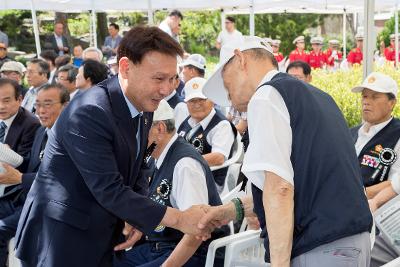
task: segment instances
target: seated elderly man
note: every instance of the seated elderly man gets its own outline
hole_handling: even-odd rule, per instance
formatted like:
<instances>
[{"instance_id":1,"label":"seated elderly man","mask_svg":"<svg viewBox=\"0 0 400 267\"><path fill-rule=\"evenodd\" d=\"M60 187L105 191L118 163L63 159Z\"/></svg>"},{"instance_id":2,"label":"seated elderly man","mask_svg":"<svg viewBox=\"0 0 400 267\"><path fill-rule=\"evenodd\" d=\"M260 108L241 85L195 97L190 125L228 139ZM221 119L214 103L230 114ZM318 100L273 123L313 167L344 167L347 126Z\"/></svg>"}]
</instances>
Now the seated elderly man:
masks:
<instances>
[{"instance_id":1,"label":"seated elderly man","mask_svg":"<svg viewBox=\"0 0 400 267\"><path fill-rule=\"evenodd\" d=\"M36 113L40 121L41 127L36 130L31 151L27 161L27 168L22 172L8 165L4 164L5 172L0 174L0 184L11 184L11 186L7 187L5 193L0 199L0 266L4 267L7 260L8 248L8 241L15 235L22 208L24 204L27 195L34 180L42 160L47 139L47 134L56 121L59 115L69 100L69 93L65 88L57 84L51 85L47 84L39 89L35 104L36 109Z\"/></svg>"},{"instance_id":2,"label":"seated elderly man","mask_svg":"<svg viewBox=\"0 0 400 267\"><path fill-rule=\"evenodd\" d=\"M230 123L225 116L214 108L214 103L205 96L202 91L206 80L198 77L190 80L185 86L185 101L187 104L190 115L183 121L178 130L178 134L183 137L196 148L196 150L202 154L204 158L210 166L217 166L222 164L231 156L233 145L237 132L235 126ZM215 182L219 190L222 190L227 172L227 168L223 168L213 172Z\"/></svg>"},{"instance_id":3,"label":"seated elderly man","mask_svg":"<svg viewBox=\"0 0 400 267\"><path fill-rule=\"evenodd\" d=\"M355 141L355 146L360 164L364 186L365 186L371 209L374 210L395 195L396 190L400 192L399 184L400 174L400 161L397 159L400 154L400 120L392 117L392 111L396 104L396 99L398 90L397 83L390 77L381 73L375 72L369 75L361 85L352 89L353 92L361 92L362 96L362 112L363 124L351 129L352 134ZM372 254L371 266L380 266L394 258L399 256L384 243L383 239L377 236L376 242Z\"/></svg>"},{"instance_id":4,"label":"seated elderly man","mask_svg":"<svg viewBox=\"0 0 400 267\"><path fill-rule=\"evenodd\" d=\"M206 162L196 150L181 137L177 135L174 125L173 109L163 99L154 114L153 123L149 133L149 147L155 143L155 149L150 153L156 160L156 167L150 180L149 191L149 197L156 202L171 207L184 210L196 204L208 204L213 206L220 205L221 201L214 182L212 174ZM204 266L206 257L208 241L204 243L192 236L184 235L179 231L159 225L151 235L147 236L145 242L126 252L126 258L115 258L115 267L140 266ZM212 240L225 234L223 229L218 229L212 233Z\"/></svg>"}]
</instances>

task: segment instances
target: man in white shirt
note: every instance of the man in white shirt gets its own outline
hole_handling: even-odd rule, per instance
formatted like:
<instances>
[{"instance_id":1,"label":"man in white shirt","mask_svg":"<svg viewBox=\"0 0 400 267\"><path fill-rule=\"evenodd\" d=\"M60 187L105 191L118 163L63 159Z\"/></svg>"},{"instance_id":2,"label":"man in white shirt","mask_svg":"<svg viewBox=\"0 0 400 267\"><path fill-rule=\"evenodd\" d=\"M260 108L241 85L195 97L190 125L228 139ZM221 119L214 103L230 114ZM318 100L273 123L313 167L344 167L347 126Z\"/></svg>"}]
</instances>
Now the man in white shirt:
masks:
<instances>
[{"instance_id":1,"label":"man in white shirt","mask_svg":"<svg viewBox=\"0 0 400 267\"><path fill-rule=\"evenodd\" d=\"M26 78L30 87L23 100L21 106L27 110L34 113L35 112L34 103L35 103L38 90L46 84L48 83L49 76L50 70L49 64L45 61L40 59L34 59L27 64Z\"/></svg>"},{"instance_id":2,"label":"man in white shirt","mask_svg":"<svg viewBox=\"0 0 400 267\"><path fill-rule=\"evenodd\" d=\"M203 204L212 206L221 204L211 172L205 161L192 146L176 133L173 111L169 104L163 99L154 113L153 124L150 130L148 144L156 144L155 149L150 153L156 160L155 170L150 178L149 197L157 203L181 210L185 210L193 205ZM116 258L115 267L144 266L161 266L165 267L184 266L205 266L207 247L210 241L204 243L193 236L183 234L177 230L159 225L151 235L146 236L146 242L137 246L126 252L126 258L120 260ZM215 239L216 235L223 236L224 232L220 229L213 233Z\"/></svg>"},{"instance_id":3,"label":"man in white shirt","mask_svg":"<svg viewBox=\"0 0 400 267\"><path fill-rule=\"evenodd\" d=\"M287 267L294 266L369 266L370 255L370 241L369 232L372 226L372 219L362 185L358 163L350 133L341 111L329 95L314 87L277 70L278 66L271 47L260 38L250 37L241 42L222 47L222 56L220 66L204 87L205 94L219 105L229 105L228 98L234 107L240 111L247 111L249 138L249 145L244 159L242 171L253 184L252 189L254 208L260 222L266 250L265 259L273 266ZM247 216L246 207L231 203L218 208L210 208L199 224L200 229L210 222L221 223L224 219L238 217Z\"/></svg>"},{"instance_id":4,"label":"man in white shirt","mask_svg":"<svg viewBox=\"0 0 400 267\"><path fill-rule=\"evenodd\" d=\"M172 10L164 20L160 23L159 28L168 34L178 42L179 42L179 36L181 24L180 24L183 19L183 17L182 13L178 10Z\"/></svg>"},{"instance_id":5,"label":"man in white shirt","mask_svg":"<svg viewBox=\"0 0 400 267\"><path fill-rule=\"evenodd\" d=\"M362 111L363 123L357 127L351 129L352 134L355 141L355 147L359 160L364 183L369 201L370 207L373 212L378 208L395 196L400 193L400 161L397 159L400 154L400 120L393 118L392 113L397 101L397 95L398 89L396 81L387 75L377 72L372 72L364 81L361 85L353 88L352 91L356 93L361 92ZM381 236L377 235L375 243L371 255L371 266L380 266L398 257L397 253L386 244Z\"/></svg>"},{"instance_id":6,"label":"man in white shirt","mask_svg":"<svg viewBox=\"0 0 400 267\"><path fill-rule=\"evenodd\" d=\"M235 126L229 122L225 116L214 108L214 103L203 94L202 89L207 79L201 78L194 78L185 84L185 101L187 104L190 115L183 121L178 130L178 134L183 137L196 148L199 153L203 155L204 159L208 162L209 166L216 166L221 165L231 156L233 145L237 132ZM221 190L225 180L227 168L223 168L213 172L215 181L219 190Z\"/></svg>"},{"instance_id":7,"label":"man in white shirt","mask_svg":"<svg viewBox=\"0 0 400 267\"><path fill-rule=\"evenodd\" d=\"M235 42L243 38L243 37L242 33L238 31L235 27L235 18L231 16L227 16L225 20L225 30L221 31L217 37L216 46L217 49L222 49L220 48L228 43Z\"/></svg>"}]
</instances>

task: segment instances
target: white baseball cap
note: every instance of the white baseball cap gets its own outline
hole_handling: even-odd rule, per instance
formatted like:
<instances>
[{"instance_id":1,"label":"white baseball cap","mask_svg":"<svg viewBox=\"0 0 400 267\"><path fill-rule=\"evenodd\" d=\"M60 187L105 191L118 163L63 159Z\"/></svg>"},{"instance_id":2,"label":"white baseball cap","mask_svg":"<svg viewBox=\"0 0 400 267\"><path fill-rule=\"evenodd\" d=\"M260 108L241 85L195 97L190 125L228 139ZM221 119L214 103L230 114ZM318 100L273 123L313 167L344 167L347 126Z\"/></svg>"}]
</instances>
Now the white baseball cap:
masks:
<instances>
[{"instance_id":1,"label":"white baseball cap","mask_svg":"<svg viewBox=\"0 0 400 267\"><path fill-rule=\"evenodd\" d=\"M323 38L318 36L316 37L312 37L310 41L311 44L318 44L322 45L323 43Z\"/></svg>"},{"instance_id":2,"label":"white baseball cap","mask_svg":"<svg viewBox=\"0 0 400 267\"><path fill-rule=\"evenodd\" d=\"M192 54L185 60L180 64L181 67L191 65L203 70L205 70L206 66L206 60L202 55L198 54Z\"/></svg>"},{"instance_id":3,"label":"white baseball cap","mask_svg":"<svg viewBox=\"0 0 400 267\"><path fill-rule=\"evenodd\" d=\"M293 40L293 44L295 44L300 41L300 42L304 42L305 41L305 37L303 36L299 36L297 37Z\"/></svg>"},{"instance_id":4,"label":"white baseball cap","mask_svg":"<svg viewBox=\"0 0 400 267\"><path fill-rule=\"evenodd\" d=\"M216 67L215 71L210 77L205 84L203 88L203 92L205 96L210 99L215 103L221 106L225 106L226 107L231 106L229 99L228 94L223 82L222 74L222 70L225 65L234 55L234 51L237 49L240 51L244 51L257 48L264 49L272 54L273 54L272 47L262 39L256 36L251 37L246 37L239 41L233 42L228 44L221 47L220 56L220 61Z\"/></svg>"},{"instance_id":5,"label":"white baseball cap","mask_svg":"<svg viewBox=\"0 0 400 267\"><path fill-rule=\"evenodd\" d=\"M174 112L173 110L166 100L164 100L164 99L160 101L158 108L154 111L153 120L154 121L163 121L167 120L174 119Z\"/></svg>"},{"instance_id":6,"label":"white baseball cap","mask_svg":"<svg viewBox=\"0 0 400 267\"><path fill-rule=\"evenodd\" d=\"M26 70L25 66L21 63L16 61L8 61L3 64L0 70L0 72L10 71L14 71L20 73L20 75L23 75Z\"/></svg>"},{"instance_id":7,"label":"white baseball cap","mask_svg":"<svg viewBox=\"0 0 400 267\"><path fill-rule=\"evenodd\" d=\"M397 98L398 87L396 81L387 75L378 72L374 72L367 76L367 77L361 85L353 88L351 90L356 93L361 92L365 89L369 89L376 92L385 93L391 93L395 95Z\"/></svg>"},{"instance_id":8,"label":"white baseball cap","mask_svg":"<svg viewBox=\"0 0 400 267\"><path fill-rule=\"evenodd\" d=\"M203 92L204 84L206 83L206 79L200 77L196 77L194 78L193 78L186 83L184 89L185 94L185 98L184 101L187 102L195 98L207 99L207 95L206 97Z\"/></svg>"}]
</instances>

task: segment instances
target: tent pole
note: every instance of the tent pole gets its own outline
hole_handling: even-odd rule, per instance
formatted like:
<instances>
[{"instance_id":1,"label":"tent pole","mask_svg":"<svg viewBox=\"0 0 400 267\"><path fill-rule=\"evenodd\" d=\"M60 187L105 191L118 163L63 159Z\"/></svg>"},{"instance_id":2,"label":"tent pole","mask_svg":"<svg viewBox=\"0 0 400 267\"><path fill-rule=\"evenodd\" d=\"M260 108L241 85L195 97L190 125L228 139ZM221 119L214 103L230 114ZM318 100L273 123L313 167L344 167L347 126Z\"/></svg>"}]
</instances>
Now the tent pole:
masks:
<instances>
[{"instance_id":1,"label":"tent pole","mask_svg":"<svg viewBox=\"0 0 400 267\"><path fill-rule=\"evenodd\" d=\"M255 34L255 25L254 8L254 0L250 0L250 13L249 22L250 32L250 36L254 36Z\"/></svg>"},{"instance_id":2,"label":"tent pole","mask_svg":"<svg viewBox=\"0 0 400 267\"><path fill-rule=\"evenodd\" d=\"M41 52L41 48L39 34L38 24L36 15L36 11L34 5L34 0L31 0L31 10L33 25L34 34L35 38L36 51L38 58Z\"/></svg>"},{"instance_id":3,"label":"tent pole","mask_svg":"<svg viewBox=\"0 0 400 267\"><path fill-rule=\"evenodd\" d=\"M398 0L396 0L395 11L395 64L396 68L398 68L399 58L399 50L398 27L399 23L398 18Z\"/></svg>"},{"instance_id":4,"label":"tent pole","mask_svg":"<svg viewBox=\"0 0 400 267\"><path fill-rule=\"evenodd\" d=\"M346 9L344 9L343 18L343 33L342 31L343 37L343 58L346 58L346 52L347 54L346 50L347 40L346 30L346 26L347 18Z\"/></svg>"},{"instance_id":5,"label":"tent pole","mask_svg":"<svg viewBox=\"0 0 400 267\"><path fill-rule=\"evenodd\" d=\"M148 0L148 11L147 9L148 17L148 25L150 26L154 25L153 11L152 6L152 1L150 0Z\"/></svg>"},{"instance_id":6,"label":"tent pole","mask_svg":"<svg viewBox=\"0 0 400 267\"><path fill-rule=\"evenodd\" d=\"M374 12L375 0L364 0L364 31L363 54L363 80L372 72L373 68L373 56L375 44L374 19Z\"/></svg>"},{"instance_id":7,"label":"tent pole","mask_svg":"<svg viewBox=\"0 0 400 267\"><path fill-rule=\"evenodd\" d=\"M92 30L92 34L93 44L94 47L97 47L97 40L96 23L96 12L93 7L93 9L91 11Z\"/></svg>"}]
</instances>

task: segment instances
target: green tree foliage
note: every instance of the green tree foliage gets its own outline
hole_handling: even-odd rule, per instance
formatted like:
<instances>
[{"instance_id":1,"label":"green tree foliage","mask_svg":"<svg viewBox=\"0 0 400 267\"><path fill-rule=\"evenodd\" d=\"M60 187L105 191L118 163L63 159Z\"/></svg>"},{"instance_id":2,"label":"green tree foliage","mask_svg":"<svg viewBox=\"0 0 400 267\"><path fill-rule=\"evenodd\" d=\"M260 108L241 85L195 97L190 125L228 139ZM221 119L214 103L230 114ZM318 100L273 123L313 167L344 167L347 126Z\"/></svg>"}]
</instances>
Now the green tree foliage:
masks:
<instances>
[{"instance_id":1,"label":"green tree foliage","mask_svg":"<svg viewBox=\"0 0 400 267\"><path fill-rule=\"evenodd\" d=\"M323 15L313 14L292 14L284 13L280 14L255 14L255 34L260 37L269 37L273 39L281 39L280 51L287 55L296 47L292 42L297 36L304 35L306 36L306 43L309 43L310 36L307 36L306 29L316 27L322 23ZM249 15L238 15L236 25L238 30L247 36L249 33Z\"/></svg>"},{"instance_id":2,"label":"green tree foliage","mask_svg":"<svg viewBox=\"0 0 400 267\"><path fill-rule=\"evenodd\" d=\"M384 42L386 47L390 45L390 35L395 32L395 18L394 16L385 22L384 29L378 34L377 43L377 47L379 50L380 44L383 40ZM399 13L399 17L400 19L400 15Z\"/></svg>"},{"instance_id":3,"label":"green tree foliage","mask_svg":"<svg viewBox=\"0 0 400 267\"><path fill-rule=\"evenodd\" d=\"M14 46L18 49L23 49L28 40L33 40L32 34L31 30L24 26L24 19L31 19L31 12L23 10L8 10L6 11L0 11L0 29L7 34L9 38L9 42L10 46Z\"/></svg>"}]
</instances>

